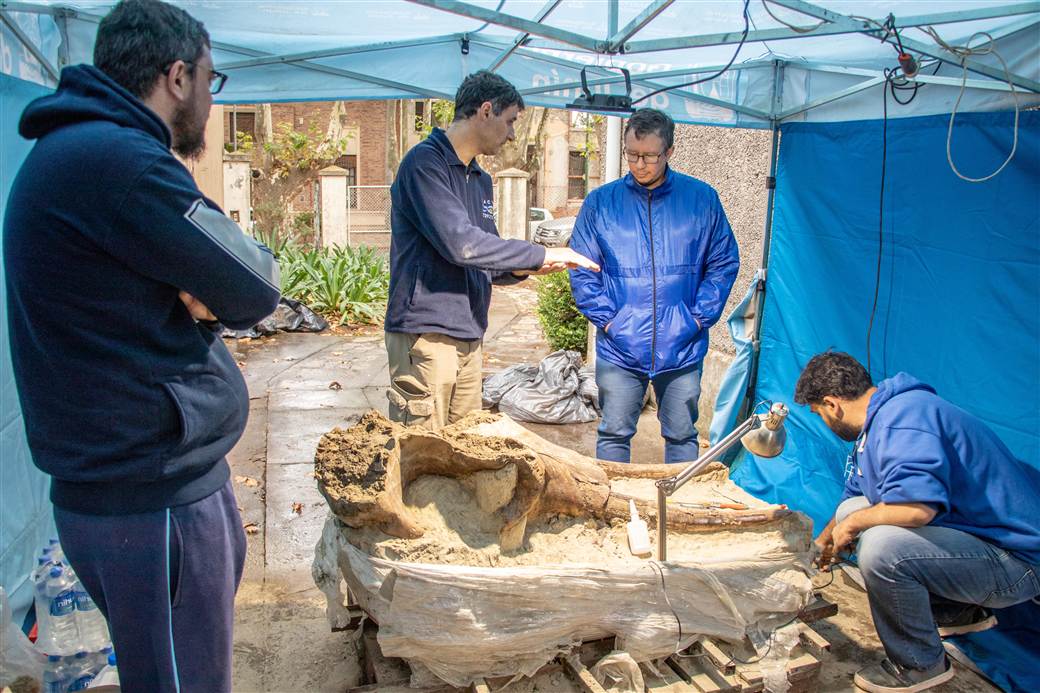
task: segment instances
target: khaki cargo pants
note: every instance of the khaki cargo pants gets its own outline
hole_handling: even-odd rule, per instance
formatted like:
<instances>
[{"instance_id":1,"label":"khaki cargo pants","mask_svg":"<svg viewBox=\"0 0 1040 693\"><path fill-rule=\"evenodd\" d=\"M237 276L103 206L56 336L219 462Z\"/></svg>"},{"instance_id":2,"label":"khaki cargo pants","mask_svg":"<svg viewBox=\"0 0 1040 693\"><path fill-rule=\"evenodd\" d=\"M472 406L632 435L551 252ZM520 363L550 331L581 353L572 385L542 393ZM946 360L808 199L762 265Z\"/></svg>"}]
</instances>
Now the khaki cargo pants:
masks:
<instances>
[{"instance_id":1,"label":"khaki cargo pants","mask_svg":"<svg viewBox=\"0 0 1040 693\"><path fill-rule=\"evenodd\" d=\"M416 334L385 332L385 342L389 359L389 370L391 385L387 393L389 401L389 419L408 425L422 425L434 431L482 407L482 340L462 341L437 333Z\"/></svg>"}]
</instances>

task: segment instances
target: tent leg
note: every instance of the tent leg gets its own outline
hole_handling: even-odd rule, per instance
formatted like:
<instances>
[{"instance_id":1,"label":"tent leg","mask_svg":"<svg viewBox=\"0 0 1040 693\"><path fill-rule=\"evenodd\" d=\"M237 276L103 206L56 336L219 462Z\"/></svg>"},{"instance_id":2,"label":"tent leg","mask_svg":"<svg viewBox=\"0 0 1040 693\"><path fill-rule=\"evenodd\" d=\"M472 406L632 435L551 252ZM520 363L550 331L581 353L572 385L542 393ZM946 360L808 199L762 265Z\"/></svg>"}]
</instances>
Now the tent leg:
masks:
<instances>
[{"instance_id":1,"label":"tent leg","mask_svg":"<svg viewBox=\"0 0 1040 693\"><path fill-rule=\"evenodd\" d=\"M753 400L757 385L757 377L760 358L760 342L762 326L772 226L779 138L779 123L773 122L769 175L767 182L767 203L762 254L760 269L756 276L756 286L754 302L754 332L752 340L752 349L747 390L737 420L741 421L749 417L756 404Z\"/></svg>"}]
</instances>

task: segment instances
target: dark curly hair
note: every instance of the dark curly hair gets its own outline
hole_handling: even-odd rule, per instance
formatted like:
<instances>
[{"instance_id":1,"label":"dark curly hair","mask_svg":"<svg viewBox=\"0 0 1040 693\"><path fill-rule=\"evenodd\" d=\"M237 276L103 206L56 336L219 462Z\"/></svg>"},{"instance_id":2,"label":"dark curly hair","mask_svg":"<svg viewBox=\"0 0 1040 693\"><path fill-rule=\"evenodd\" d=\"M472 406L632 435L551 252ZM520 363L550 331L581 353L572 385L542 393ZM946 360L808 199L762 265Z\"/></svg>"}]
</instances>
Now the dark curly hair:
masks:
<instances>
[{"instance_id":1,"label":"dark curly hair","mask_svg":"<svg viewBox=\"0 0 1040 693\"><path fill-rule=\"evenodd\" d=\"M180 8L157 0L123 0L100 22L95 43L93 58L94 65L139 99L146 99L154 89L157 79L169 65L178 60L194 63L210 45L210 38L203 24ZM191 64L188 72L194 75L195 65Z\"/></svg>"},{"instance_id":2,"label":"dark curly hair","mask_svg":"<svg viewBox=\"0 0 1040 693\"><path fill-rule=\"evenodd\" d=\"M794 401L799 404L817 404L823 401L824 397L829 396L844 400L852 400L857 399L873 386L870 375L861 363L847 353L832 351L828 351L812 357L798 379L794 397Z\"/></svg>"},{"instance_id":3,"label":"dark curly hair","mask_svg":"<svg viewBox=\"0 0 1040 693\"><path fill-rule=\"evenodd\" d=\"M456 93L454 120L464 120L474 115L481 105L486 102L491 102L493 113L499 115L510 106L517 105L521 111L525 108L522 97L515 86L499 75L486 70L481 70L466 76Z\"/></svg>"}]
</instances>

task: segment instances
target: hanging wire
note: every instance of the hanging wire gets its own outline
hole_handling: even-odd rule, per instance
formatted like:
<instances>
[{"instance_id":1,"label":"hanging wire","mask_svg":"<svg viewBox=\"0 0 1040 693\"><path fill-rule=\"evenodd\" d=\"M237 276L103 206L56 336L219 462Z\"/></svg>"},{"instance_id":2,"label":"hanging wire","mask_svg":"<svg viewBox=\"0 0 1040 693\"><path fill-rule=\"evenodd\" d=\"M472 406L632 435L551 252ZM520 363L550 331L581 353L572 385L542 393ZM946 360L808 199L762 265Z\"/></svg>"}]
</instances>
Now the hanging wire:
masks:
<instances>
[{"instance_id":1,"label":"hanging wire","mask_svg":"<svg viewBox=\"0 0 1040 693\"><path fill-rule=\"evenodd\" d=\"M741 38L733 55L725 67L712 75L689 82L665 87L648 93L636 100L632 102L633 106L652 97L657 94L676 89L683 88L710 81L722 75L731 67L745 42L750 28L750 19L749 8L750 0L744 0L743 15L745 23Z\"/></svg>"},{"instance_id":2,"label":"hanging wire","mask_svg":"<svg viewBox=\"0 0 1040 693\"><path fill-rule=\"evenodd\" d=\"M763 7L769 16L777 22L789 29L797 33L804 34L810 33L818 29L829 22L826 20L822 20L817 24L813 26L806 26L802 27L791 24L774 14L769 5L769 0L762 0Z\"/></svg>"},{"instance_id":3,"label":"hanging wire","mask_svg":"<svg viewBox=\"0 0 1040 693\"><path fill-rule=\"evenodd\" d=\"M942 39L934 28L930 26L922 29L933 38L940 47L960 58L963 71L962 82L958 96L950 116L946 146L947 159L952 171L961 179L973 183L980 183L991 179L1000 173L1011 161L1017 150L1020 107L1019 97L1006 62L996 49L993 37L988 32L976 32L969 38L964 46L951 45ZM975 178L963 175L953 162L951 147L953 129L956 115L966 87L968 71L967 59L974 55L986 55L991 53L1001 63L1007 83L1013 96L1015 107L1012 148L1007 158L995 171L985 177ZM976 47L971 47L971 43L978 37L984 37L988 40L986 44Z\"/></svg>"}]
</instances>

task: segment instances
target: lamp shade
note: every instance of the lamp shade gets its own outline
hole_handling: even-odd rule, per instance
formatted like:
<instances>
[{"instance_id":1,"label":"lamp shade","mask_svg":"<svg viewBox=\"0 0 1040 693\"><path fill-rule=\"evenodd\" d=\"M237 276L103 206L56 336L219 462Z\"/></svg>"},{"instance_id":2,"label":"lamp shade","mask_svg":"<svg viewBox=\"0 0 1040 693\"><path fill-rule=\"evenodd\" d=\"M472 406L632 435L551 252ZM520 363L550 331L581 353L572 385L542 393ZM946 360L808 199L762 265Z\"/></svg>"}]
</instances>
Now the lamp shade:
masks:
<instances>
[{"instance_id":1,"label":"lamp shade","mask_svg":"<svg viewBox=\"0 0 1040 693\"><path fill-rule=\"evenodd\" d=\"M760 424L742 437L741 442L746 449L753 454L760 457L770 458L775 457L781 453L786 443L786 432L784 424L788 411L787 407L782 403L777 402L772 405L768 413L759 415Z\"/></svg>"}]
</instances>

